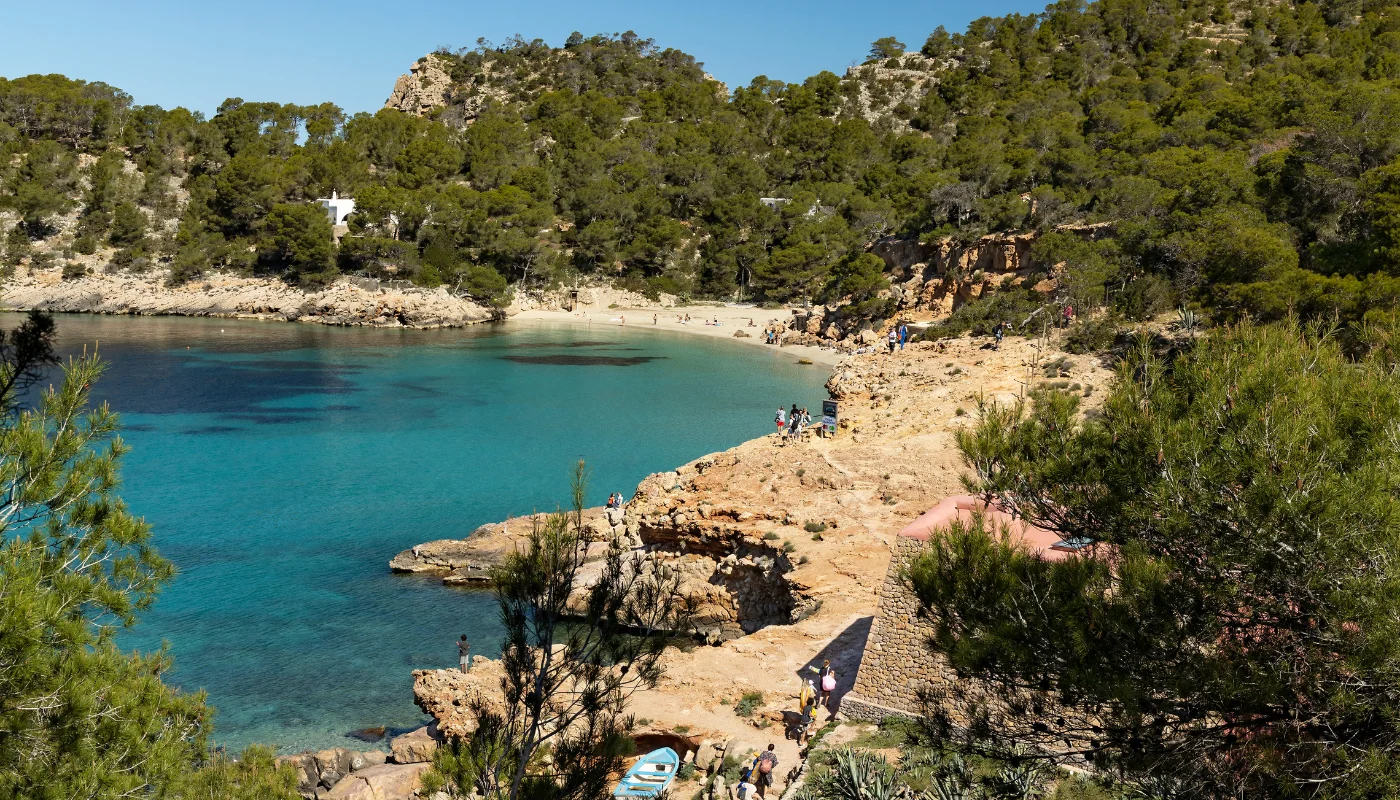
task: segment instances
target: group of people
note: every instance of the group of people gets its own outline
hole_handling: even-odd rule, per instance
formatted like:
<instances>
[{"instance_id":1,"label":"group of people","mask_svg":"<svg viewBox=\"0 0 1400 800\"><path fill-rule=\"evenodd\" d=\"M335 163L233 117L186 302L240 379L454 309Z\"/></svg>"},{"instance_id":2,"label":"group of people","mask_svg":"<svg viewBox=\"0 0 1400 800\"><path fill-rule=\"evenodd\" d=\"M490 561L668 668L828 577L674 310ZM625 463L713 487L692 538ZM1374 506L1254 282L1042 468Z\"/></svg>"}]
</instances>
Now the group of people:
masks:
<instances>
[{"instance_id":1,"label":"group of people","mask_svg":"<svg viewBox=\"0 0 1400 800\"><path fill-rule=\"evenodd\" d=\"M782 406L778 407L774 419L780 443L790 439L796 441L800 441L802 436L811 423L811 418L805 407L799 409L794 403L789 411L785 412Z\"/></svg>"},{"instance_id":2,"label":"group of people","mask_svg":"<svg viewBox=\"0 0 1400 800\"><path fill-rule=\"evenodd\" d=\"M775 344L781 347L782 343L784 329L775 325L771 325L764 330L765 338L765 343L771 345Z\"/></svg>"},{"instance_id":3,"label":"group of people","mask_svg":"<svg viewBox=\"0 0 1400 800\"><path fill-rule=\"evenodd\" d=\"M817 707L826 707L829 716L832 712L832 696L836 688L836 674L829 660L825 660L820 670L810 667L817 675L816 683L810 679L806 680L799 694L799 720L788 734L797 740L799 747L806 746L814 720ZM770 743L765 750L756 755L753 760L740 774L740 782L736 792L737 800L750 800L754 797L765 798L766 789L773 785L774 777L779 761L775 751L775 745Z\"/></svg>"},{"instance_id":4,"label":"group of people","mask_svg":"<svg viewBox=\"0 0 1400 800\"><path fill-rule=\"evenodd\" d=\"M887 332L888 351L892 353L895 351L897 345L899 350L903 350L909 338L909 334L907 326L903 321L896 325L892 325Z\"/></svg>"},{"instance_id":5,"label":"group of people","mask_svg":"<svg viewBox=\"0 0 1400 800\"><path fill-rule=\"evenodd\" d=\"M610 509L615 508L620 508L624 505L625 500L622 494L617 492L610 493L607 503L606 508Z\"/></svg>"}]
</instances>

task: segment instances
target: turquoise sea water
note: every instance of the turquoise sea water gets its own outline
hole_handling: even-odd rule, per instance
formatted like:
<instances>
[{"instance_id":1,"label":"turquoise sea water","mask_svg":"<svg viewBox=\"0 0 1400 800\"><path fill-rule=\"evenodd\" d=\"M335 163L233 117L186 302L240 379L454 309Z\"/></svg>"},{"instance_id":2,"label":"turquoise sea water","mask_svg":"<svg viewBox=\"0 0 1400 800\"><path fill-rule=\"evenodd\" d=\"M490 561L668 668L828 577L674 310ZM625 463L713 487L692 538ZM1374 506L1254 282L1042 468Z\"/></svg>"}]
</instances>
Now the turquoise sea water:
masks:
<instances>
[{"instance_id":1,"label":"turquoise sea water","mask_svg":"<svg viewBox=\"0 0 1400 800\"><path fill-rule=\"evenodd\" d=\"M133 451L125 463L123 497L154 526L156 544L181 572L124 644L146 650L168 640L177 662L171 680L188 689L204 688L218 710L214 740L232 749L263 741L287 751L353 744L346 732L368 726L410 727L424 720L411 699L411 669L454 666L457 636L467 633L477 653L495 656L495 610L487 593L447 589L435 581L390 575L386 562L399 550L432 539L464 536L481 524L553 505L566 497L568 469L581 457L592 467L591 501L600 505L610 491L630 492L642 477L768 432L776 405L820 406L827 369L801 365L788 353L663 332L513 322L453 331L376 331L280 323L61 316L58 328L65 353L97 341L111 368L96 392L120 413Z\"/></svg>"}]
</instances>

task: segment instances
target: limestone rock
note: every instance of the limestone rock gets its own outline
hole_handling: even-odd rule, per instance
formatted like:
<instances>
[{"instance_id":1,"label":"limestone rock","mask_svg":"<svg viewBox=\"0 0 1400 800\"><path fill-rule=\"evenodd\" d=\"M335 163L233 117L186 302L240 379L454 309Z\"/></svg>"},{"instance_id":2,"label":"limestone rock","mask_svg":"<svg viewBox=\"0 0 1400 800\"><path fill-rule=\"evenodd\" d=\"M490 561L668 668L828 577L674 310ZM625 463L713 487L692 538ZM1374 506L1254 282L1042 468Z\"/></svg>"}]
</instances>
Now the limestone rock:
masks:
<instances>
[{"instance_id":1,"label":"limestone rock","mask_svg":"<svg viewBox=\"0 0 1400 800\"><path fill-rule=\"evenodd\" d=\"M359 771L342 779L327 793L321 796L323 800L410 800L414 797L422 776L432 765L425 763L403 764L390 764L386 763Z\"/></svg>"},{"instance_id":2,"label":"limestone rock","mask_svg":"<svg viewBox=\"0 0 1400 800\"><path fill-rule=\"evenodd\" d=\"M716 751L714 743L707 739L702 742L696 754L695 764L698 769L708 772L712 766L716 763Z\"/></svg>"},{"instance_id":3,"label":"limestone rock","mask_svg":"<svg viewBox=\"0 0 1400 800\"><path fill-rule=\"evenodd\" d=\"M435 108L446 104L451 86L450 77L434 54L428 54L416 62L410 69L410 73L398 78L384 107L421 117L426 115Z\"/></svg>"},{"instance_id":4,"label":"limestone rock","mask_svg":"<svg viewBox=\"0 0 1400 800\"><path fill-rule=\"evenodd\" d=\"M390 745L394 763L406 764L430 762L436 750L443 740L435 721L428 725L392 739Z\"/></svg>"},{"instance_id":5,"label":"limestone rock","mask_svg":"<svg viewBox=\"0 0 1400 800\"><path fill-rule=\"evenodd\" d=\"M15 275L6 281L0 293L0 302L6 309L146 315L174 315L285 320L343 326L373 326L427 328L455 327L502 318L501 312L455 296L442 289L430 290L418 288L389 289L371 288L345 277L323 288L306 291L275 278L243 276L229 273L210 273L202 282L168 286L168 270L153 269L143 273L95 272L74 280L62 280L61 270L53 269Z\"/></svg>"},{"instance_id":6,"label":"limestone rock","mask_svg":"<svg viewBox=\"0 0 1400 800\"><path fill-rule=\"evenodd\" d=\"M465 673L455 670L417 670L413 672L415 702L422 711L435 719L441 737L464 737L475 731L477 723L469 704L477 698L501 711L500 683L503 673L500 663L478 656L473 659L472 671Z\"/></svg>"}]
</instances>

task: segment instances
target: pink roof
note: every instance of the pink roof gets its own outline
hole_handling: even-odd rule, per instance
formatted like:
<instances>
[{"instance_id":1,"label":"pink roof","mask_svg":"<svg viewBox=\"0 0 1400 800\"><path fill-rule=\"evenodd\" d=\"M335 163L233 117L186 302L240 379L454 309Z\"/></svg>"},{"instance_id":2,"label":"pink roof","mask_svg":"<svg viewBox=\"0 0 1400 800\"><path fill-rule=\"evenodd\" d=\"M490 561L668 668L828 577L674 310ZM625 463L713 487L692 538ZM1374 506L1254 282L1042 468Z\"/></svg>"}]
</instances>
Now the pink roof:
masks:
<instances>
[{"instance_id":1,"label":"pink roof","mask_svg":"<svg viewBox=\"0 0 1400 800\"><path fill-rule=\"evenodd\" d=\"M898 535L927 541L933 532L945 529L956 519L971 523L976 513L981 512L988 528L997 531L1006 530L1013 540L1031 552L1048 561L1063 560L1076 550L1071 547L1055 547L1063 538L1060 534L1035 526L1009 512L999 503L986 504L979 498L968 495L949 496L904 528Z\"/></svg>"}]
</instances>

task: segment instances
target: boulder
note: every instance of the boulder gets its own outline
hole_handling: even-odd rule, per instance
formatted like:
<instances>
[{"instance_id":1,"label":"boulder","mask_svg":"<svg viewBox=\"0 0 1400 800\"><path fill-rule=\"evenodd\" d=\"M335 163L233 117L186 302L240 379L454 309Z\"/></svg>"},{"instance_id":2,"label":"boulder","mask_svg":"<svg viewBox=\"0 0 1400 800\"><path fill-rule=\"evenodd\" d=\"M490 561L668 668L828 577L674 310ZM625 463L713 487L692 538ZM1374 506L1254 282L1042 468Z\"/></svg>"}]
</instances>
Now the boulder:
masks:
<instances>
[{"instance_id":1,"label":"boulder","mask_svg":"<svg viewBox=\"0 0 1400 800\"><path fill-rule=\"evenodd\" d=\"M878 337L873 330L867 329L860 331L858 338L861 345L872 345L877 343Z\"/></svg>"},{"instance_id":2,"label":"boulder","mask_svg":"<svg viewBox=\"0 0 1400 800\"><path fill-rule=\"evenodd\" d=\"M436 750L443 740L435 721L428 725L396 737L391 740L390 747L394 762L401 764L409 764L430 762Z\"/></svg>"},{"instance_id":3,"label":"boulder","mask_svg":"<svg viewBox=\"0 0 1400 800\"><path fill-rule=\"evenodd\" d=\"M716 752L714 743L709 740L703 740L697 751L695 761L696 767L701 770L708 772L712 766L716 763Z\"/></svg>"},{"instance_id":4,"label":"boulder","mask_svg":"<svg viewBox=\"0 0 1400 800\"><path fill-rule=\"evenodd\" d=\"M733 334L733 338L751 338L749 334L742 330L736 330Z\"/></svg>"},{"instance_id":5,"label":"boulder","mask_svg":"<svg viewBox=\"0 0 1400 800\"><path fill-rule=\"evenodd\" d=\"M276 759L277 764L291 764L297 776L297 785L296 790L301 797L314 798L319 782L319 775L312 755L307 752L293 756L283 756Z\"/></svg>"},{"instance_id":6,"label":"boulder","mask_svg":"<svg viewBox=\"0 0 1400 800\"><path fill-rule=\"evenodd\" d=\"M432 766L427 763L409 764L385 764L367 768L346 777L339 782L327 793L321 796L322 800L412 800L418 787L422 774Z\"/></svg>"},{"instance_id":7,"label":"boulder","mask_svg":"<svg viewBox=\"0 0 1400 800\"><path fill-rule=\"evenodd\" d=\"M356 753L345 748L333 748L316 752L312 756L317 772L319 784L327 789L336 786L342 779L353 771L351 763Z\"/></svg>"}]
</instances>

